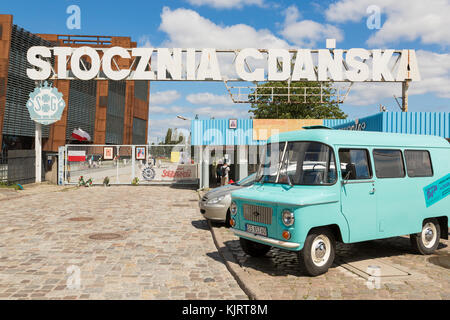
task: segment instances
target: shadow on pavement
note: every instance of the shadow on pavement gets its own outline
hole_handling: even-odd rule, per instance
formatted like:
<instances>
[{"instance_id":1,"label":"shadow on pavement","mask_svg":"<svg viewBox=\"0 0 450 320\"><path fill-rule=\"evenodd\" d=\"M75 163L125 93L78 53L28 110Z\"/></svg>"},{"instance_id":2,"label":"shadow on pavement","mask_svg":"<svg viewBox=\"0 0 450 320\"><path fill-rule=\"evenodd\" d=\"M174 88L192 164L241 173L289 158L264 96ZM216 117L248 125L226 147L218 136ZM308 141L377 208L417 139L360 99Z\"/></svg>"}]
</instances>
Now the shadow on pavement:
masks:
<instances>
[{"instance_id":1,"label":"shadow on pavement","mask_svg":"<svg viewBox=\"0 0 450 320\"><path fill-rule=\"evenodd\" d=\"M334 262L330 269L336 268L342 264L360 261L368 259L385 258L396 256L402 256L410 254L415 254L410 245L409 238L398 237L388 239L368 241L359 243L349 244L338 243L336 247L336 257ZM254 258L244 253L241 248L238 240L231 240L224 243L231 252L241 267L250 268L274 276L284 276L288 275L299 276L306 276L295 252L273 248L263 257ZM446 244L440 243L438 250L448 247Z\"/></svg>"},{"instance_id":2,"label":"shadow on pavement","mask_svg":"<svg viewBox=\"0 0 450 320\"><path fill-rule=\"evenodd\" d=\"M219 262L223 264L225 264L225 262L221 255L220 256L219 252L215 251L214 252L210 252L206 254L206 255L214 260Z\"/></svg>"},{"instance_id":3,"label":"shadow on pavement","mask_svg":"<svg viewBox=\"0 0 450 320\"><path fill-rule=\"evenodd\" d=\"M210 230L207 220L195 220L197 221L192 221L191 223L195 228L203 230Z\"/></svg>"},{"instance_id":4,"label":"shadow on pavement","mask_svg":"<svg viewBox=\"0 0 450 320\"><path fill-rule=\"evenodd\" d=\"M171 184L170 187L172 189L178 189L193 190L197 190L198 185L187 184L177 183L173 183L175 184Z\"/></svg>"}]
</instances>

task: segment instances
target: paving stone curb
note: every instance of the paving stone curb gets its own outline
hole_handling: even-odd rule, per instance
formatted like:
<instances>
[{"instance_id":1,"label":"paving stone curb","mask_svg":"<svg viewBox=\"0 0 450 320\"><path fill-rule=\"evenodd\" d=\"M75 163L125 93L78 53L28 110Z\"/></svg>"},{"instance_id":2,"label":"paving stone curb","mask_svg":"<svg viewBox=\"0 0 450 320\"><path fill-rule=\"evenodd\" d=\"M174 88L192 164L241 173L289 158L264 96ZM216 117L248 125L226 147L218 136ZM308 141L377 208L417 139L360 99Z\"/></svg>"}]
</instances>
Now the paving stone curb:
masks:
<instances>
[{"instance_id":1,"label":"paving stone curb","mask_svg":"<svg viewBox=\"0 0 450 320\"><path fill-rule=\"evenodd\" d=\"M242 269L237 261L234 257L230 250L225 245L222 238L218 232L215 232L214 228L208 219L208 225L215 245L227 268L230 273L234 278L240 287L249 298L251 300L261 300L257 293L257 289L247 280L243 281L250 276ZM199 200L201 199L205 192L204 190L197 190Z\"/></svg>"},{"instance_id":2,"label":"paving stone curb","mask_svg":"<svg viewBox=\"0 0 450 320\"><path fill-rule=\"evenodd\" d=\"M249 281L244 279L248 278L249 276L240 266L239 264L223 242L223 241L219 233L216 233L210 221L207 221L212 235L213 241L220 255L223 259L227 268L231 274L236 280L240 287L249 298L251 300L262 300L257 293L257 289L254 284Z\"/></svg>"}]
</instances>

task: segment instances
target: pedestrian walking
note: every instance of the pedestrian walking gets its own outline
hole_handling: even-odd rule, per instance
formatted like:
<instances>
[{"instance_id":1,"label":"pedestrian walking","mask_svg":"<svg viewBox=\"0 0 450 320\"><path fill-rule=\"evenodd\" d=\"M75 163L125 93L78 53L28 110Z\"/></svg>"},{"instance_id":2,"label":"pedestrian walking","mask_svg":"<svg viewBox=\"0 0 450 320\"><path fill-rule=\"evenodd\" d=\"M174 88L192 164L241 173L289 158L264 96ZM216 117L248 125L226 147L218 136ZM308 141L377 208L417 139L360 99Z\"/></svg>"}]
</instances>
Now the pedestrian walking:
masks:
<instances>
[{"instance_id":1,"label":"pedestrian walking","mask_svg":"<svg viewBox=\"0 0 450 320\"><path fill-rule=\"evenodd\" d=\"M230 168L226 162L225 162L222 167L222 168L221 172L222 170L221 185L223 186L228 184L229 182L229 176Z\"/></svg>"}]
</instances>

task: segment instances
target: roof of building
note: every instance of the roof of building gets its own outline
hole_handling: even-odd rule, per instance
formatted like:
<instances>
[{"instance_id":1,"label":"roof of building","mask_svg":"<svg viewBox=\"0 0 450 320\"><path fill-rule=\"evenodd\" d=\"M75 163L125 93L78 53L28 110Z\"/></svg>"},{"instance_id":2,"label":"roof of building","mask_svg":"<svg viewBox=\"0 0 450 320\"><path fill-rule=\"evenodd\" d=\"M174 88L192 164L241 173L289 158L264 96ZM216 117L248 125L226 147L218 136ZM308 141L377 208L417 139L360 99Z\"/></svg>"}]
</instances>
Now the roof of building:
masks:
<instances>
[{"instance_id":1,"label":"roof of building","mask_svg":"<svg viewBox=\"0 0 450 320\"><path fill-rule=\"evenodd\" d=\"M443 138L429 135L401 134L397 133L369 132L342 130L316 129L308 129L310 130L305 130L286 132L272 137L267 141L318 141L332 145L363 145L393 147L409 147L432 148L450 148L450 144Z\"/></svg>"}]
</instances>

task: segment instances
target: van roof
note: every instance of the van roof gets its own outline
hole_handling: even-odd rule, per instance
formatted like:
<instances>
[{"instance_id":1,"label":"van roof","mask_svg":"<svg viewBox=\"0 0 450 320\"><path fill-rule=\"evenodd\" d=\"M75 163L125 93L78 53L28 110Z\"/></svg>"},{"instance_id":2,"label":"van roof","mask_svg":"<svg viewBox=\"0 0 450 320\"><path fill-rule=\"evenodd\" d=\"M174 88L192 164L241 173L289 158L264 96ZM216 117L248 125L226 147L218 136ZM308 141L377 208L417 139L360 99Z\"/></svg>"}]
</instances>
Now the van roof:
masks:
<instances>
[{"instance_id":1,"label":"van roof","mask_svg":"<svg viewBox=\"0 0 450 320\"><path fill-rule=\"evenodd\" d=\"M271 136L268 142L275 141L317 141L332 145L356 145L360 146L365 145L369 146L402 147L450 148L450 144L443 138L435 136L425 135L391 133L373 132L354 131L346 130L312 129L310 130L304 130L285 132L278 135Z\"/></svg>"}]
</instances>

